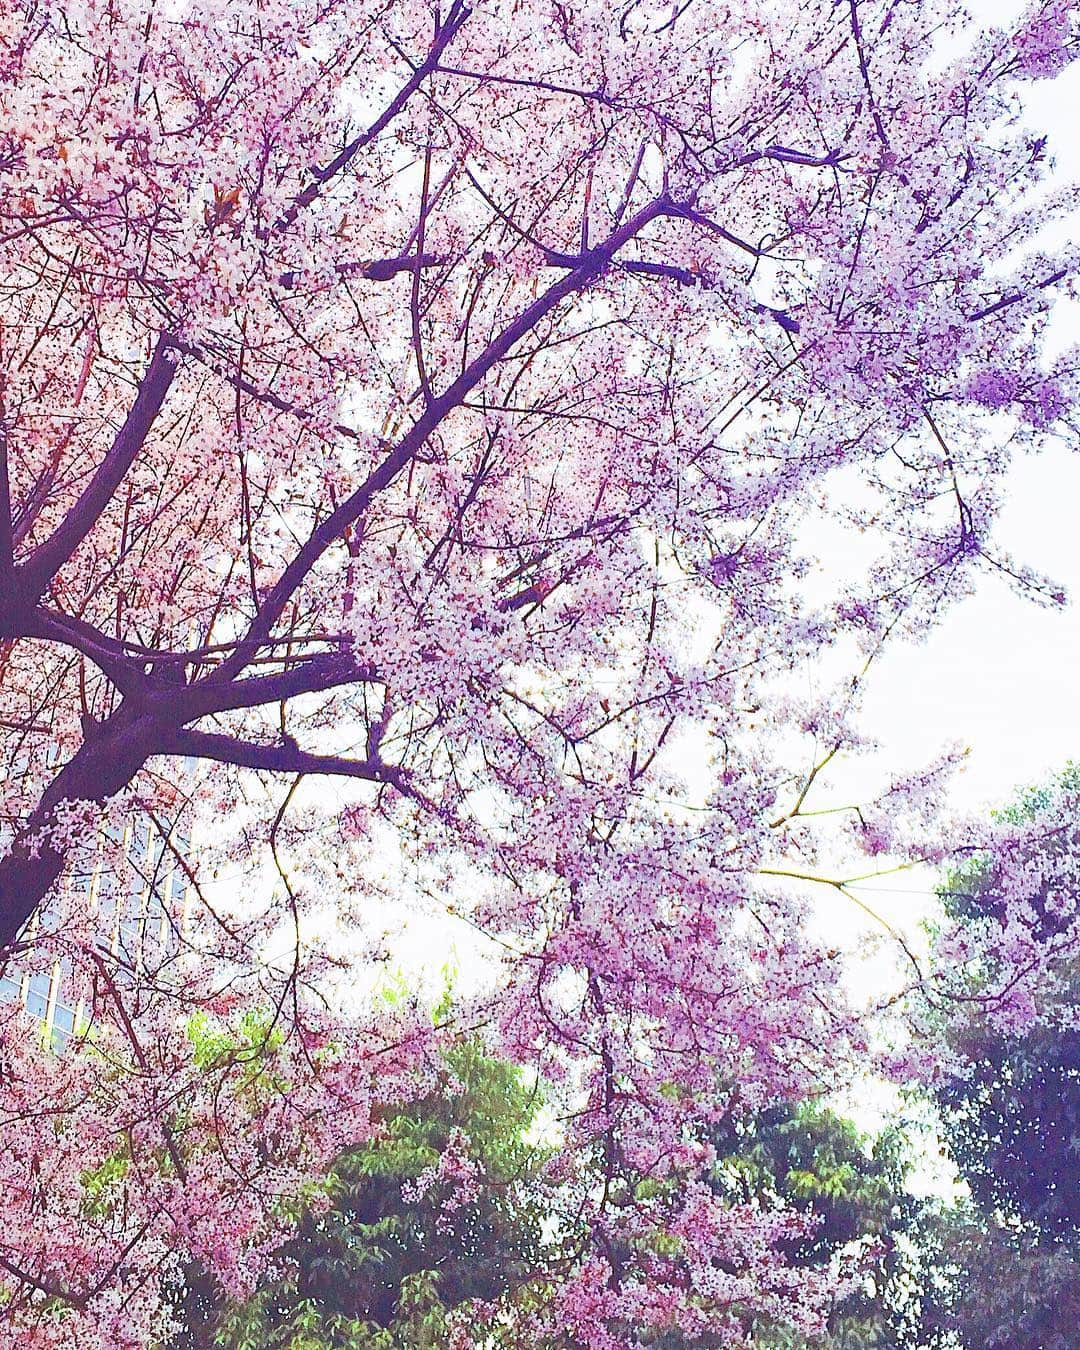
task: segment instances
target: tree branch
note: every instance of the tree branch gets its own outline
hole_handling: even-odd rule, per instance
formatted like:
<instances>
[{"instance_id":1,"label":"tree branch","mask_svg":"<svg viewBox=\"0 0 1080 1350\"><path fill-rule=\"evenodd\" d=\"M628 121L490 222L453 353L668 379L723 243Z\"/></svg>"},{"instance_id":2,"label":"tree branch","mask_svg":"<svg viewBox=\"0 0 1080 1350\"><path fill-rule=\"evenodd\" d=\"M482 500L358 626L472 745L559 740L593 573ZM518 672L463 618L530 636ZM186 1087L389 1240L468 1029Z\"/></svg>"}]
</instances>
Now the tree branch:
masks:
<instances>
[{"instance_id":1,"label":"tree branch","mask_svg":"<svg viewBox=\"0 0 1080 1350\"><path fill-rule=\"evenodd\" d=\"M438 255L422 253L363 261L338 263L335 267L336 274L343 277L356 276L369 280L386 281L402 273L410 273L416 270L444 265L445 259ZM297 273L290 271L282 274L277 280L284 289L293 289L297 283Z\"/></svg>"},{"instance_id":2,"label":"tree branch","mask_svg":"<svg viewBox=\"0 0 1080 1350\"><path fill-rule=\"evenodd\" d=\"M332 775L365 779L369 781L394 784L401 776L401 770L391 765L386 765L376 756L363 760L353 760L342 756L314 754L303 750L292 740L270 745L263 745L240 740L229 735L188 729L179 729L165 737L162 753L183 755L277 773Z\"/></svg>"},{"instance_id":3,"label":"tree branch","mask_svg":"<svg viewBox=\"0 0 1080 1350\"><path fill-rule=\"evenodd\" d=\"M23 825L0 862L0 951L9 946L64 870L66 844L54 838L61 803L91 802L102 803L129 784L149 757L160 752L161 740L168 730L137 706L124 703L103 723L88 722L85 741L52 780L32 815Z\"/></svg>"},{"instance_id":4,"label":"tree branch","mask_svg":"<svg viewBox=\"0 0 1080 1350\"><path fill-rule=\"evenodd\" d=\"M326 692L336 687L359 682L377 682L379 677L372 667L360 665L348 652L313 656L284 671L275 674L231 681L225 684L207 678L169 692L168 700L175 713L174 721L181 724L222 712L279 702L302 694Z\"/></svg>"},{"instance_id":5,"label":"tree branch","mask_svg":"<svg viewBox=\"0 0 1080 1350\"><path fill-rule=\"evenodd\" d=\"M318 197L326 183L348 166L356 154L384 130L402 110L427 77L437 69L440 58L471 14L471 9L459 0L454 0L445 21L437 33L427 56L380 116L363 132L347 144L331 162L324 167L311 169L313 182L299 194L277 223L276 228L284 229L296 219L297 215Z\"/></svg>"},{"instance_id":6,"label":"tree branch","mask_svg":"<svg viewBox=\"0 0 1080 1350\"><path fill-rule=\"evenodd\" d=\"M966 316L967 322L977 322L1026 299L1028 293L1024 292L1014 291L1001 298L989 305ZM1061 268L1045 279L1034 283L1036 289L1046 289L1058 283L1069 275L1069 268Z\"/></svg>"},{"instance_id":7,"label":"tree branch","mask_svg":"<svg viewBox=\"0 0 1080 1350\"><path fill-rule=\"evenodd\" d=\"M580 264L543 293L500 333L448 388L432 399L425 411L376 470L317 527L283 571L251 625L245 639L207 682L225 683L242 669L250 653L269 637L285 606L328 547L366 511L373 498L395 478L441 423L536 324L565 299L587 286L610 265L616 253L651 221L673 211L669 198L658 198L641 209L597 247L582 257Z\"/></svg>"},{"instance_id":8,"label":"tree branch","mask_svg":"<svg viewBox=\"0 0 1080 1350\"><path fill-rule=\"evenodd\" d=\"M141 668L145 663L124 650L123 644L100 633L94 626L79 618L37 605L28 621L18 629L21 636L55 642L73 649L95 664L120 691L136 700L146 687L146 680Z\"/></svg>"},{"instance_id":9,"label":"tree branch","mask_svg":"<svg viewBox=\"0 0 1080 1350\"><path fill-rule=\"evenodd\" d=\"M0 1267L21 1283L30 1288L35 1289L49 1297L68 1304L76 1308L86 1307L87 1299L86 1294L75 1294L45 1277L32 1275L0 1254Z\"/></svg>"},{"instance_id":10,"label":"tree branch","mask_svg":"<svg viewBox=\"0 0 1080 1350\"><path fill-rule=\"evenodd\" d=\"M10 584L14 560L13 529L11 509L8 459L8 446L3 405L0 401L0 579L6 587Z\"/></svg>"},{"instance_id":11,"label":"tree branch","mask_svg":"<svg viewBox=\"0 0 1080 1350\"><path fill-rule=\"evenodd\" d=\"M139 453L175 376L176 367L167 354L174 344L164 333L159 338L131 409L110 450L61 524L16 572L16 581L23 601L36 600L44 592L53 578L91 531Z\"/></svg>"}]
</instances>

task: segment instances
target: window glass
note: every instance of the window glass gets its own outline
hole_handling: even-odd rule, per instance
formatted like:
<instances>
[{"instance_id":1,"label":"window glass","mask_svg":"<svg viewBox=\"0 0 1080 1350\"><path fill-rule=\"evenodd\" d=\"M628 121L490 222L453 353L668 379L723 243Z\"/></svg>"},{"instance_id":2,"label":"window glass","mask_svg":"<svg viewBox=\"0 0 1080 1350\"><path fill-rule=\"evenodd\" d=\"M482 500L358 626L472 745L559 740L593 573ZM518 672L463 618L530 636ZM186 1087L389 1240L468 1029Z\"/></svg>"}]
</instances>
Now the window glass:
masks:
<instances>
[{"instance_id":1,"label":"window glass","mask_svg":"<svg viewBox=\"0 0 1080 1350\"><path fill-rule=\"evenodd\" d=\"M53 1044L56 1049L62 1049L69 1041L74 1031L75 1015L73 1009L58 1003L55 1009L52 1026Z\"/></svg>"},{"instance_id":2,"label":"window glass","mask_svg":"<svg viewBox=\"0 0 1080 1350\"><path fill-rule=\"evenodd\" d=\"M46 1015L51 982L51 975L43 973L31 977L29 981L26 1003L27 1010L35 1017L43 1019Z\"/></svg>"}]
</instances>

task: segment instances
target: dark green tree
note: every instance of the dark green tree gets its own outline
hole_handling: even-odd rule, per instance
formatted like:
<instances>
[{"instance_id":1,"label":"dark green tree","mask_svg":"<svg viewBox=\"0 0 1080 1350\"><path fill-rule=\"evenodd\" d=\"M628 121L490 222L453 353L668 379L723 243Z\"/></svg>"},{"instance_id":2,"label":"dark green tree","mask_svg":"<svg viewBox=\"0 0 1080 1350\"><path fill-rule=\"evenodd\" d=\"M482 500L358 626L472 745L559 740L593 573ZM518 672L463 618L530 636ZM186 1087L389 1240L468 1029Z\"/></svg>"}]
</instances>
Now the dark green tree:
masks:
<instances>
[{"instance_id":1,"label":"dark green tree","mask_svg":"<svg viewBox=\"0 0 1080 1350\"><path fill-rule=\"evenodd\" d=\"M1049 1239L1075 1243L1080 1235L1080 1052L1075 1031L1063 1026L1040 1027L1023 1037L1001 1036L985 1025L971 1025L953 1039L970 1064L970 1076L948 1082L936 1094L941 1111L944 1137L961 1175L980 1209L1039 1231Z\"/></svg>"},{"instance_id":2,"label":"dark green tree","mask_svg":"<svg viewBox=\"0 0 1080 1350\"><path fill-rule=\"evenodd\" d=\"M977 1203L989 1212L1036 1226L1043 1234L1075 1241L1080 1234L1080 1047L1075 1028L1080 1001L1080 962L1063 956L1058 970L1063 990L1057 1001L1056 1015L1020 1035L1005 1034L977 1012L964 1019L949 1018L944 1035L967 1066L968 1072L945 1083L936 1094L947 1144ZM949 919L973 922L1001 921L1005 914L1005 888L992 859L981 858L949 879L940 896ZM1080 767L1071 764L1054 784L1026 792L1001 814L1005 820L1023 823L1060 804L1080 803ZM1071 907L1053 886L1041 885L1032 900L1033 921L1043 942L1059 935L1071 920ZM1048 830L1032 848L1041 863L1050 855L1068 864L1076 852L1080 837L1074 830ZM995 970L974 968L971 993L978 994L994 980Z\"/></svg>"},{"instance_id":3,"label":"dark green tree","mask_svg":"<svg viewBox=\"0 0 1080 1350\"><path fill-rule=\"evenodd\" d=\"M299 1209L296 1234L280 1248L252 1297L240 1302L227 1301L203 1272L190 1271L178 1296L183 1326L169 1350L420 1350L446 1344L448 1312L472 1299L496 1302L536 1277L545 1256L544 1205L538 1179L547 1151L525 1138L539 1110L537 1093L514 1067L489 1057L473 1042L450 1049L436 1089L385 1114L383 1138L340 1154L323 1186ZM456 1168L439 1167L445 1156L456 1159Z\"/></svg>"},{"instance_id":4,"label":"dark green tree","mask_svg":"<svg viewBox=\"0 0 1080 1350\"><path fill-rule=\"evenodd\" d=\"M1036 1230L1003 1221L972 1201L951 1206L925 1205L911 1234L915 1253L913 1269L919 1312L909 1339L898 1344L936 1350L1074 1350L1080 1326L1080 1269L1074 1249L1068 1243L1049 1241Z\"/></svg>"},{"instance_id":5,"label":"dark green tree","mask_svg":"<svg viewBox=\"0 0 1080 1350\"><path fill-rule=\"evenodd\" d=\"M917 1242L922 1263L920 1345L979 1349L996 1346L1017 1350L1063 1350L1078 1343L1080 1323L1080 1047L1075 1029L1080 1000L1080 963L1065 954L1053 972L1058 990L1051 1011L1020 1035L1002 1031L982 1012L978 996L998 983L993 961L971 967L969 1015L943 1018L942 1033L967 1070L942 1082L934 1093L942 1136L959 1178L970 1192L970 1203L923 1212ZM1072 864L1080 837L1070 824L1080 797L1080 767L1071 764L1055 783L1025 792L1001 814L1005 821L1024 825L1046 814L1058 824L1042 833L1009 866L1053 877L1053 886L1040 882L1032 894L1030 919L1043 942L1062 933L1076 898ZM975 924L1000 923L1006 915L1007 884L993 858L983 856L949 878L940 895L948 919Z\"/></svg>"},{"instance_id":6,"label":"dark green tree","mask_svg":"<svg viewBox=\"0 0 1080 1350\"><path fill-rule=\"evenodd\" d=\"M796 1265L824 1265L838 1252L860 1253L862 1275L854 1292L838 1303L830 1318L828 1336L817 1344L843 1350L864 1350L895 1345L909 1312L910 1257L902 1236L913 1224L918 1205L906 1190L905 1180L911 1164L911 1150L905 1135L895 1128L869 1135L836 1111L820 1105L791 1106L778 1103L743 1119L729 1119L718 1127L713 1138L720 1156L714 1183L734 1201L752 1200L794 1208L813 1220L805 1236L790 1243L785 1255ZM761 1347L800 1347L807 1344L776 1327L760 1326L754 1342Z\"/></svg>"}]
</instances>

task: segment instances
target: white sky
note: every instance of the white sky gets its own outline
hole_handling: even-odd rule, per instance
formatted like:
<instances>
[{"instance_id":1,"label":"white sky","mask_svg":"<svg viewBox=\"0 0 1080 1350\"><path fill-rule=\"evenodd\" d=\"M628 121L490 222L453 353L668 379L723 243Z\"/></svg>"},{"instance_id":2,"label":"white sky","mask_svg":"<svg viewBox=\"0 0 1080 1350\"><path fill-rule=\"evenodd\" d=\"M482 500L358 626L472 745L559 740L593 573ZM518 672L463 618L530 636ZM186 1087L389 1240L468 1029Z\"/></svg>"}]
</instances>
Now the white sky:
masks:
<instances>
[{"instance_id":1,"label":"white sky","mask_svg":"<svg viewBox=\"0 0 1080 1350\"><path fill-rule=\"evenodd\" d=\"M1072 603L1062 612L1039 608L1013 594L1001 580L985 577L974 596L956 607L926 645L892 651L869 686L865 725L883 743L889 759L907 762L930 757L944 742L960 740L972 748L967 766L956 785L957 804L967 809L1008 798L1015 788L1054 773L1071 755L1080 758L1080 522L1080 455L1059 444L1014 464L996 537L1014 557L1065 584ZM1027 85L1028 123L1048 133L1060 180L1080 181L1080 142L1073 123L1080 112L1080 72L1075 65L1058 80ZM1060 304L1054 319L1055 348L1080 340L1080 306ZM974 0L971 11L979 21L998 22L1020 9L1013 0Z\"/></svg>"},{"instance_id":2,"label":"white sky","mask_svg":"<svg viewBox=\"0 0 1080 1350\"><path fill-rule=\"evenodd\" d=\"M955 606L926 643L895 647L883 656L866 689L862 726L882 747L875 760L880 771L909 769L931 760L944 746L959 742L969 747L968 759L952 785L951 802L958 811L981 813L1010 799L1019 788L1048 779L1080 754L1080 451L1055 440L1039 454L1018 459L1010 471L996 533L997 542L1017 560L1062 583L1070 597L1065 609L1046 609L1014 593L1001 578L984 574L973 596ZM1049 135L1060 183L1080 181L1080 141L1073 126L1080 109L1080 69L1075 65L1059 79L1025 86L1026 123ZM933 875L907 873L859 889L860 895L896 924L907 927L925 911ZM1080 340L1080 305L1061 301L1054 314L1051 341L1056 351ZM980 23L1004 22L1022 7L1013 0L974 0L970 10ZM1077 233L1076 226L1048 232L1045 243L1059 245ZM852 764L847 771L861 784L865 770Z\"/></svg>"},{"instance_id":3,"label":"white sky","mask_svg":"<svg viewBox=\"0 0 1080 1350\"><path fill-rule=\"evenodd\" d=\"M960 811L981 813L1008 800L1018 788L1054 775L1070 757L1080 758L1080 628L1080 455L1059 443L1013 465L996 539L1013 557L1062 583L1072 599L1064 610L1044 609L1012 592L1002 579L985 575L973 596L955 606L925 644L895 647L882 657L866 687L862 726L882 747L869 764L842 765L834 780L842 799L855 800L892 772L913 769L934 759L944 746L960 742L971 748L965 767L953 783L952 802ZM442 914L413 915L404 922L398 903L386 926L393 931L391 967L433 977L446 960L457 965L460 986L486 982L481 972L495 951L462 924ZM1049 135L1060 181L1080 181L1080 139L1069 133L1080 108L1080 70L1075 66L1059 79L1025 86L1026 122ZM934 873L924 870L891 876L858 888L859 895L890 921L908 931L930 908ZM875 927L848 902L830 892L819 895L821 920L861 947ZM1016 0L972 0L970 9L978 24L1005 22L1022 7ZM1054 347L1064 347L1080 338L1080 306L1061 304L1055 317ZM893 957L883 951L869 958L855 984L871 989ZM1066 230L1045 242L1064 243Z\"/></svg>"},{"instance_id":4,"label":"white sky","mask_svg":"<svg viewBox=\"0 0 1080 1350\"><path fill-rule=\"evenodd\" d=\"M956 606L925 645L896 648L886 656L868 687L864 725L883 745L883 758L906 765L930 758L943 744L959 740L971 748L968 761L955 782L953 797L960 808L972 809L1003 801L1018 787L1046 778L1071 757L1080 758L1080 687L1080 532L1076 517L1080 502L1080 456L1059 445L1014 467L997 535L1013 555L1066 584L1071 601L1064 610L1043 609L1017 595L995 577L983 577L974 596Z\"/></svg>"}]
</instances>

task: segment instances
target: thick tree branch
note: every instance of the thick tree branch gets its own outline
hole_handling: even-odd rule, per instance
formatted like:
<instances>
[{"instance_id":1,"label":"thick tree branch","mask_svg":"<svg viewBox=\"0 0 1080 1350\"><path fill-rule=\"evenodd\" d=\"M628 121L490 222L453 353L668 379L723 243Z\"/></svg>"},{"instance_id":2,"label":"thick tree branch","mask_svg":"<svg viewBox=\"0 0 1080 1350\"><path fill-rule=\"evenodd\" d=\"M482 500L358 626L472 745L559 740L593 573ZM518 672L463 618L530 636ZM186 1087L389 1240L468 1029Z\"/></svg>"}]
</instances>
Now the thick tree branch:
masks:
<instances>
[{"instance_id":1,"label":"thick tree branch","mask_svg":"<svg viewBox=\"0 0 1080 1350\"><path fill-rule=\"evenodd\" d=\"M274 773L330 775L359 778L375 782L394 783L402 774L395 766L385 764L376 756L361 761L341 756L312 754L303 750L294 742L286 741L269 746L243 741L226 734L180 729L164 737L163 753L190 756Z\"/></svg>"},{"instance_id":2,"label":"thick tree branch","mask_svg":"<svg viewBox=\"0 0 1080 1350\"><path fill-rule=\"evenodd\" d=\"M619 250L653 220L666 214L678 214L668 198L658 198L641 209L597 247L583 256L579 265L543 293L500 333L448 388L431 400L425 411L376 470L315 529L285 569L261 607L243 643L207 682L222 683L236 675L259 644L267 639L288 602L326 550L366 511L372 499L395 478L442 422L507 354L548 314L567 298L585 288L609 266Z\"/></svg>"},{"instance_id":3,"label":"thick tree branch","mask_svg":"<svg viewBox=\"0 0 1080 1350\"><path fill-rule=\"evenodd\" d=\"M1029 293L1018 291L1013 291L989 305L966 316L968 322L976 322L991 316L1027 298ZM1046 289L1065 279L1069 274L1069 268L1062 268L1042 280L1034 283L1036 289Z\"/></svg>"},{"instance_id":4,"label":"thick tree branch","mask_svg":"<svg viewBox=\"0 0 1080 1350\"><path fill-rule=\"evenodd\" d=\"M709 288L711 284L708 275L677 265L645 260L631 260L619 264L622 269L633 274L657 277L661 279L672 280L683 286ZM757 313L768 315L785 331L793 334L801 331L800 322L784 310L758 302L751 302L751 308Z\"/></svg>"},{"instance_id":5,"label":"thick tree branch","mask_svg":"<svg viewBox=\"0 0 1080 1350\"><path fill-rule=\"evenodd\" d=\"M345 277L359 277L367 280L382 281L390 280L403 273L411 273L418 269L436 267L444 264L446 260L436 254L418 253L364 261L338 263L335 268L337 275ZM287 290L296 287L298 278L296 272L285 272L278 279L281 286Z\"/></svg>"},{"instance_id":6,"label":"thick tree branch","mask_svg":"<svg viewBox=\"0 0 1080 1350\"><path fill-rule=\"evenodd\" d=\"M760 259L767 256L764 250L743 240L707 215L688 203L671 203L665 214L671 217L684 219L705 229L723 239L728 243L755 258Z\"/></svg>"},{"instance_id":7,"label":"thick tree branch","mask_svg":"<svg viewBox=\"0 0 1080 1350\"><path fill-rule=\"evenodd\" d=\"M145 686L145 678L142 673L142 663L123 650L122 644L108 638L84 620L38 605L19 630L20 635L58 643L77 651L96 665L115 687L128 696L137 698Z\"/></svg>"},{"instance_id":8,"label":"thick tree branch","mask_svg":"<svg viewBox=\"0 0 1080 1350\"><path fill-rule=\"evenodd\" d=\"M169 358L170 339L163 334L158 340L133 405L111 448L85 488L55 531L16 572L17 587L24 602L36 600L90 532L123 480L141 449L166 396L175 374L176 366Z\"/></svg>"},{"instance_id":9,"label":"thick tree branch","mask_svg":"<svg viewBox=\"0 0 1080 1350\"><path fill-rule=\"evenodd\" d=\"M10 585L14 562L13 541L13 530L11 510L8 458L8 441L2 402L0 402L0 582L6 588Z\"/></svg>"},{"instance_id":10,"label":"thick tree branch","mask_svg":"<svg viewBox=\"0 0 1080 1350\"><path fill-rule=\"evenodd\" d=\"M57 834L63 803L104 802L129 784L149 757L159 752L163 729L154 718L125 703L103 723L90 724L86 741L50 783L34 813L28 818L0 863L0 951L10 945L64 869L67 845Z\"/></svg>"},{"instance_id":11,"label":"thick tree branch","mask_svg":"<svg viewBox=\"0 0 1080 1350\"><path fill-rule=\"evenodd\" d=\"M30 1273L0 1254L0 1266L24 1286L37 1291L51 1298L76 1308L84 1307L88 1301L86 1294L74 1294L58 1283L45 1276L34 1275Z\"/></svg>"},{"instance_id":12,"label":"thick tree branch","mask_svg":"<svg viewBox=\"0 0 1080 1350\"><path fill-rule=\"evenodd\" d=\"M208 678L171 692L167 697L177 722L184 723L217 713L279 702L303 694L324 692L347 684L378 681L378 675L371 667L358 664L348 652L314 656L284 671L275 674L231 681L223 684Z\"/></svg>"}]
</instances>

